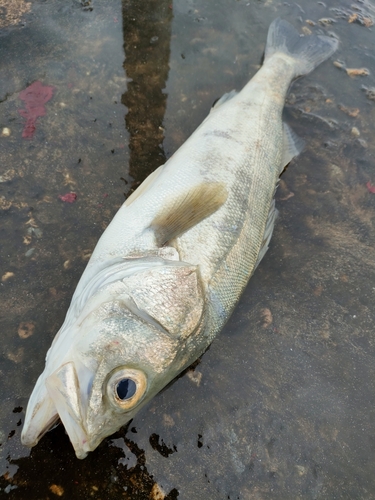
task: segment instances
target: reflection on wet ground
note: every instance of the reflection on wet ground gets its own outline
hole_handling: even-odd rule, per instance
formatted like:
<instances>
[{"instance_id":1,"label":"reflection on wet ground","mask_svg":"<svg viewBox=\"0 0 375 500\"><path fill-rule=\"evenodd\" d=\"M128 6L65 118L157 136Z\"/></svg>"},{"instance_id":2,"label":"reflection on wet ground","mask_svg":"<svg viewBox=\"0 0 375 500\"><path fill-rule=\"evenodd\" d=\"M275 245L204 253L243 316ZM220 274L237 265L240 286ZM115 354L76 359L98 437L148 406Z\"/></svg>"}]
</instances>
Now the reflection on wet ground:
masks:
<instances>
[{"instance_id":1,"label":"reflection on wet ground","mask_svg":"<svg viewBox=\"0 0 375 500\"><path fill-rule=\"evenodd\" d=\"M128 0L123 2L123 24L125 59L124 67L128 80L128 87L122 98L122 103L127 107L126 122L126 127L130 135L129 142L129 171L131 175L139 180L144 178L166 161L163 148L164 131L163 122L166 108L167 94L163 92L168 78L171 36L172 7L169 1L137 2ZM137 188L137 181L133 187Z\"/></svg>"},{"instance_id":2,"label":"reflection on wet ground","mask_svg":"<svg viewBox=\"0 0 375 500\"><path fill-rule=\"evenodd\" d=\"M374 362L375 233L374 229L375 189L373 126L375 121L373 36L375 9L369 1L289 4L280 2L216 1L135 2L18 2L25 6L18 24L12 21L15 2L0 0L0 138L2 167L0 174L1 349L0 370L2 383L0 416L1 452L0 497L13 499L33 498L226 499L280 499L373 498L375 433ZM334 32L340 39L340 49L331 61L294 84L287 101L286 120L306 142L305 151L286 169L276 197L280 213L270 250L251 281L228 325L197 365L155 398L126 428L104 442L83 461L77 461L62 427L50 431L30 453L19 441L27 399L44 365L44 355L62 322L73 291L100 234L128 194L155 168L174 152L204 118L215 99L232 88L240 88L259 65L269 23L278 15L289 20L304 32ZM43 104L46 113L36 117L34 137L22 138L26 120L18 110L26 109L20 94L36 82L53 89L52 97Z\"/></svg>"}]
</instances>

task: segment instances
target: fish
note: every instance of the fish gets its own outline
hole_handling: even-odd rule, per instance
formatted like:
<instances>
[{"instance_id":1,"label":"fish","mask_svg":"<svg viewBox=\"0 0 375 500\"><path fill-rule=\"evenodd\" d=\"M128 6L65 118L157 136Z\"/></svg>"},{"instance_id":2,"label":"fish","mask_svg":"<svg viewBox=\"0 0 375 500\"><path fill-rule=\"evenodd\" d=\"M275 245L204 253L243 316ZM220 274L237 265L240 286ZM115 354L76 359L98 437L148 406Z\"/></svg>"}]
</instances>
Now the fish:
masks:
<instances>
[{"instance_id":1,"label":"fish","mask_svg":"<svg viewBox=\"0 0 375 500\"><path fill-rule=\"evenodd\" d=\"M291 24L278 18L269 27L263 65L240 92L232 91L222 96L194 132L166 163L158 168L128 197L100 238L75 290L65 320L47 353L45 367L36 383L28 403L21 438L23 444L32 447L61 419L78 458L83 459L105 439L130 421L147 402L202 355L226 323L249 280L268 248L277 214L274 197L279 178L285 167L303 149L303 142L281 119L287 93L293 80L310 72L335 52L339 41L334 37L317 35L301 36Z\"/></svg>"}]
</instances>

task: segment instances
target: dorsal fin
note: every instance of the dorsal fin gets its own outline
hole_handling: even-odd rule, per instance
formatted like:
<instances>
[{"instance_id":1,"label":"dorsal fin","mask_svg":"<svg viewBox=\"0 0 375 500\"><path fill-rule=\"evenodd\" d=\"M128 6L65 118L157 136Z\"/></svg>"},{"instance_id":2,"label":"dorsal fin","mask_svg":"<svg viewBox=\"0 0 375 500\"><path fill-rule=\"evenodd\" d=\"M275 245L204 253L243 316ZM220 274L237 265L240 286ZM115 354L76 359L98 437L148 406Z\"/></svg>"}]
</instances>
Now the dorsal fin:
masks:
<instances>
[{"instance_id":1,"label":"dorsal fin","mask_svg":"<svg viewBox=\"0 0 375 500\"><path fill-rule=\"evenodd\" d=\"M154 229L158 246L163 246L169 241L179 236L218 210L225 202L227 198L227 191L223 183L202 183L182 193L165 204L149 226Z\"/></svg>"},{"instance_id":2,"label":"dorsal fin","mask_svg":"<svg viewBox=\"0 0 375 500\"><path fill-rule=\"evenodd\" d=\"M224 94L218 99L214 102L210 111L211 112L219 107L226 102L231 99L239 93L234 89L233 90L229 92Z\"/></svg>"},{"instance_id":3,"label":"dorsal fin","mask_svg":"<svg viewBox=\"0 0 375 500\"><path fill-rule=\"evenodd\" d=\"M132 203L145 192L150 188L153 183L160 174L162 172L162 168L165 165L161 165L147 177L130 196L125 200L124 205L128 206Z\"/></svg>"}]
</instances>

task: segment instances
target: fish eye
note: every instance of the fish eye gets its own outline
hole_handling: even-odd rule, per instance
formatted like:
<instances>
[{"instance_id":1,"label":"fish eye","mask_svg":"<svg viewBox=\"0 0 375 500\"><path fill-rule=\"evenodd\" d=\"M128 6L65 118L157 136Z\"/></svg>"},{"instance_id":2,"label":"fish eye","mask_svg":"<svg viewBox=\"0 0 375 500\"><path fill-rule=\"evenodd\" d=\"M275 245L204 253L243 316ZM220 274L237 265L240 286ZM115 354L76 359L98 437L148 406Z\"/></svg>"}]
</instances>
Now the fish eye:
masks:
<instances>
[{"instance_id":1,"label":"fish eye","mask_svg":"<svg viewBox=\"0 0 375 500\"><path fill-rule=\"evenodd\" d=\"M110 375L107 385L107 395L110 402L116 409L131 410L140 402L144 395L147 387L147 381L146 376L142 371L128 368L121 367L114 370Z\"/></svg>"},{"instance_id":2,"label":"fish eye","mask_svg":"<svg viewBox=\"0 0 375 500\"><path fill-rule=\"evenodd\" d=\"M116 394L119 399L123 401L133 397L136 391L136 384L133 379L127 378L125 378L120 380L117 384L116 389Z\"/></svg>"}]
</instances>

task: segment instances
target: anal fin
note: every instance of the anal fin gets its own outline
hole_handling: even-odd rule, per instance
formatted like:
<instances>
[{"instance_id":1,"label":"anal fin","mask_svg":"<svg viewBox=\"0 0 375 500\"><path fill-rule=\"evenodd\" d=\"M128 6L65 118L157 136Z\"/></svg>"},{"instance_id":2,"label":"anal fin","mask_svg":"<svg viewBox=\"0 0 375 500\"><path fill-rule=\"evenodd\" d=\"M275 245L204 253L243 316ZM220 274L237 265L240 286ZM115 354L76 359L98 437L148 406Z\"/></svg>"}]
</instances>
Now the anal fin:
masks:
<instances>
[{"instance_id":1,"label":"anal fin","mask_svg":"<svg viewBox=\"0 0 375 500\"><path fill-rule=\"evenodd\" d=\"M270 208L266 225L263 238L262 245L260 250L258 256L254 269L255 270L265 255L269 247L269 245L273 232L275 222L278 215L278 211L275 206L275 201L273 198Z\"/></svg>"},{"instance_id":2,"label":"anal fin","mask_svg":"<svg viewBox=\"0 0 375 500\"><path fill-rule=\"evenodd\" d=\"M305 141L298 136L284 121L283 123L283 154L281 167L284 169L292 159L300 154L304 147Z\"/></svg>"}]
</instances>

